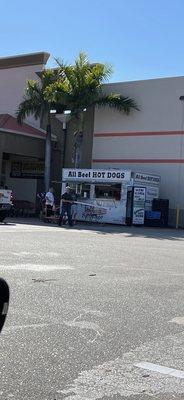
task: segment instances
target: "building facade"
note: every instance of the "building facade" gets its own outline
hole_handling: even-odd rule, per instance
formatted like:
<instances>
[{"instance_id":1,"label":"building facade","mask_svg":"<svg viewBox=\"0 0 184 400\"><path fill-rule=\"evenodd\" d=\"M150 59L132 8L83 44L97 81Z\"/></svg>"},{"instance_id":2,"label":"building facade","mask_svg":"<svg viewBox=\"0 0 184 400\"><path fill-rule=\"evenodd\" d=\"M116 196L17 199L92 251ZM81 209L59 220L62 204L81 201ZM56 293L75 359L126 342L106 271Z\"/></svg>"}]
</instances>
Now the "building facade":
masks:
<instances>
[{"instance_id":1,"label":"building facade","mask_svg":"<svg viewBox=\"0 0 184 400\"><path fill-rule=\"evenodd\" d=\"M44 67L50 54L42 52L38 53L4 58L0 58L0 176L1 184L4 184L13 189L14 195L18 200L25 200L30 202L34 201L39 179L43 179L43 169L39 170L43 164L44 156L45 131L40 128L40 121L35 119L31 116L27 118L25 123L21 126L16 122L16 114L19 104L23 98L27 79L39 80L37 71L41 71Z\"/></svg>"},{"instance_id":2,"label":"building facade","mask_svg":"<svg viewBox=\"0 0 184 400\"><path fill-rule=\"evenodd\" d=\"M25 122L21 127L16 120L16 113L19 105L23 98L27 80L30 79L38 81L40 72L45 68L45 65L50 55L44 52L1 58L0 59L0 184L5 185L13 190L14 198L18 201L26 201L31 203L35 203L37 192L44 190L44 168L45 138L46 134L45 130L40 128L40 120L35 120L33 116L26 118ZM52 159L51 163L52 167L52 180L56 181L61 179L63 138L63 133L61 125L56 119L52 119ZM59 193L60 188L56 185L55 191Z\"/></svg>"},{"instance_id":3,"label":"building facade","mask_svg":"<svg viewBox=\"0 0 184 400\"><path fill-rule=\"evenodd\" d=\"M150 80L110 84L103 86L106 93L114 92L129 96L136 101L141 111L133 111L127 116L107 108L103 109L99 108L95 110L92 158L92 166L96 168L121 168L130 169L136 172L147 172L161 176L160 198L169 199L170 205L169 222L174 226L176 219L176 208L180 207L180 226L184 226L184 102L182 97L184 94L184 77L177 77L173 78L155 79Z\"/></svg>"},{"instance_id":4,"label":"building facade","mask_svg":"<svg viewBox=\"0 0 184 400\"><path fill-rule=\"evenodd\" d=\"M174 78L153 79L142 81L115 83L104 85L104 93L118 93L133 98L139 107L140 111L132 111L128 116L108 108L87 109L84 127L81 168L120 168L129 169L135 172L146 172L161 176L160 197L170 200L170 210L169 221L173 226L176 221L176 208L180 208L180 226L184 227L184 96L184 77L176 77ZM37 192L43 190L44 186L43 176L44 170L45 138L46 132L40 128L40 121L30 116L21 127L16 123L16 112L23 97L27 79L39 80L39 74L44 68L49 57L48 53L42 52L19 56L0 58L0 181L12 188L16 199L35 202ZM64 134L61 123L53 116L52 121L52 146L51 179L59 199L64 152ZM72 120L68 125L66 138L65 167L74 167L73 161L74 129Z\"/></svg>"}]
</instances>

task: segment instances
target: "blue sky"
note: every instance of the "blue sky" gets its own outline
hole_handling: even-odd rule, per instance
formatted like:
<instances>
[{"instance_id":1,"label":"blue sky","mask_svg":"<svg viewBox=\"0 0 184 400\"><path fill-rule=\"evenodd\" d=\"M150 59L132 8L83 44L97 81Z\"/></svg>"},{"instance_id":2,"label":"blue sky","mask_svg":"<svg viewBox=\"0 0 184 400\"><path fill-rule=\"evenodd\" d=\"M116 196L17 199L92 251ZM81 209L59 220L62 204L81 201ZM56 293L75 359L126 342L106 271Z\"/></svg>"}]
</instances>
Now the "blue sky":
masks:
<instances>
[{"instance_id":1,"label":"blue sky","mask_svg":"<svg viewBox=\"0 0 184 400\"><path fill-rule=\"evenodd\" d=\"M113 67L114 72L110 81L134 80L168 76L184 75L184 0L178 0L113 0L67 0L33 0L29 1L21 0L15 0L9 1L1 0L0 49L0 56L4 56L45 50L50 52L52 56L59 57L71 63L80 50L85 51L93 62L97 61L110 63ZM52 58L48 66L55 65Z\"/></svg>"}]
</instances>

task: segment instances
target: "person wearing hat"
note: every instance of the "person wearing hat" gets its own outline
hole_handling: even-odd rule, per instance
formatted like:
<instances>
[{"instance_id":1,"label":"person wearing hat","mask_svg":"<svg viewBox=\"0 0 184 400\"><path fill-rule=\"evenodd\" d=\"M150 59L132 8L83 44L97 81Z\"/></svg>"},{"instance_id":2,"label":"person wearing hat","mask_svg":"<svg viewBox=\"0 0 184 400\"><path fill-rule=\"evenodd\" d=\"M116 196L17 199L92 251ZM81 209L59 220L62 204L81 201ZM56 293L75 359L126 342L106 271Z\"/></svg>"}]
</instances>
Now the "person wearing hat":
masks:
<instances>
[{"instance_id":1,"label":"person wearing hat","mask_svg":"<svg viewBox=\"0 0 184 400\"><path fill-rule=\"evenodd\" d=\"M61 199L62 203L60 216L59 219L58 225L61 226L63 222L63 218L66 212L66 214L67 214L69 226L73 226L71 212L71 207L73 203L73 198L71 192L71 188L68 186L67 186L64 194L62 195Z\"/></svg>"}]
</instances>

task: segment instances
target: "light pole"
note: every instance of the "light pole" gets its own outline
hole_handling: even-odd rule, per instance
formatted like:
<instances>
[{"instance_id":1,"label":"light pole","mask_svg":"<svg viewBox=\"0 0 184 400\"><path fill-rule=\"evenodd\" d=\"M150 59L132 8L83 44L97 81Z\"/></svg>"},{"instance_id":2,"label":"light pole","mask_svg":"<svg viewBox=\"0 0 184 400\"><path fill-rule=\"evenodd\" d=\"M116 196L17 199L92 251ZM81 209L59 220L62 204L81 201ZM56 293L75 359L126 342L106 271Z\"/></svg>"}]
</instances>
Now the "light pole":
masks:
<instances>
[{"instance_id":1,"label":"light pole","mask_svg":"<svg viewBox=\"0 0 184 400\"><path fill-rule=\"evenodd\" d=\"M63 167L65 166L65 162L66 148L67 128L67 123L70 121L71 117L71 111L69 110L65 110L63 113L59 114L56 110L52 110L52 114L62 123L62 128L64 132L64 136L63 151Z\"/></svg>"}]
</instances>

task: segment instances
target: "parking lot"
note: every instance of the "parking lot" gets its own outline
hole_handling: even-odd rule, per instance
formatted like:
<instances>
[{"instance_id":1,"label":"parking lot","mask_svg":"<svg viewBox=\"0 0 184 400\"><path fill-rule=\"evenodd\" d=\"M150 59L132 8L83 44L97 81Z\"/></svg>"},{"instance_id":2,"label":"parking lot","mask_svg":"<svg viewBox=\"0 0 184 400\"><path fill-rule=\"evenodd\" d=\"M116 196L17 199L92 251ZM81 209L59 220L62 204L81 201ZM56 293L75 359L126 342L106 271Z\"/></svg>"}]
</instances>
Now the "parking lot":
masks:
<instances>
[{"instance_id":1,"label":"parking lot","mask_svg":"<svg viewBox=\"0 0 184 400\"><path fill-rule=\"evenodd\" d=\"M8 280L11 291L11 300L8 318L0 339L0 372L1 376L0 395L3 400L11 398L18 400L58 400L62 399L73 400L119 399L142 400L156 399L161 400L184 399L184 299L183 295L184 275L184 232L167 229L142 228L90 225L77 225L73 228L60 228L54 225L45 225L33 220L15 220L10 220L7 225L0 225L0 275Z\"/></svg>"}]
</instances>

